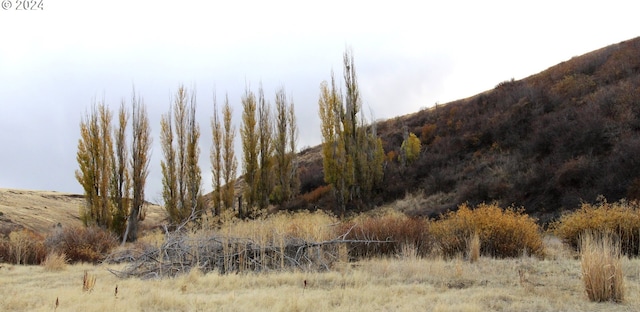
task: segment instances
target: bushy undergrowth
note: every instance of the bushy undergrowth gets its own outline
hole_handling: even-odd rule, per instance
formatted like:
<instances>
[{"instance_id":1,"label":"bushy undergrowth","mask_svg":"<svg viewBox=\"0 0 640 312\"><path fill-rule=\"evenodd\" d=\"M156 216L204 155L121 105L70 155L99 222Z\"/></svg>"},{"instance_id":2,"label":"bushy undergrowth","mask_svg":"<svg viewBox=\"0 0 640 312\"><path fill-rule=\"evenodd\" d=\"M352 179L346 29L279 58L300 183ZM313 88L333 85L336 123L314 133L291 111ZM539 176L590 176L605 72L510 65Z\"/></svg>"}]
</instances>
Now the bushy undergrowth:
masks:
<instances>
[{"instance_id":1,"label":"bushy undergrowth","mask_svg":"<svg viewBox=\"0 0 640 312\"><path fill-rule=\"evenodd\" d=\"M117 245L117 239L109 232L97 227L67 227L58 230L48 237L46 241L47 248L52 251L63 253L69 262L73 263L78 262L86 262L95 263L101 261L113 247Z\"/></svg>"},{"instance_id":2,"label":"bushy undergrowth","mask_svg":"<svg viewBox=\"0 0 640 312\"><path fill-rule=\"evenodd\" d=\"M613 203L609 203L603 199L597 204L593 205L584 203L579 210L564 215L557 221L551 225L553 233L571 246L577 250L579 246L581 235L586 232L598 232L602 233L606 232L611 233L619 239L622 253L632 256L639 256L640 226L640 204L637 202L620 201Z\"/></svg>"},{"instance_id":3,"label":"bushy undergrowth","mask_svg":"<svg viewBox=\"0 0 640 312\"><path fill-rule=\"evenodd\" d=\"M521 210L510 208L504 210L494 204L482 204L473 209L464 203L457 211L448 213L442 216L442 219L434 222L430 225L430 231L444 256L451 257L467 252L467 245L468 239L477 233L480 243L480 251L482 255L500 258L520 256L524 253L537 256L543 256L544 252L542 236L538 225L533 218L527 215Z\"/></svg>"},{"instance_id":4,"label":"bushy undergrowth","mask_svg":"<svg viewBox=\"0 0 640 312\"><path fill-rule=\"evenodd\" d=\"M411 246L415 248L417 254L423 256L428 254L431 250L432 242L429 236L428 227L428 221L422 219L410 218L398 212L388 212L379 216L363 216L344 223L341 226L338 232L347 234L343 237L347 240L356 240L364 242L349 243L349 254L351 259L358 259L375 256L391 256L400 254L405 246ZM388 243L367 243L371 241L384 241Z\"/></svg>"},{"instance_id":5,"label":"bushy undergrowth","mask_svg":"<svg viewBox=\"0 0 640 312\"><path fill-rule=\"evenodd\" d=\"M44 259L46 255L46 251L44 243L44 238L40 235L30 230L24 229L12 232L5 238L0 238L0 261L9 263L22 264L40 264Z\"/></svg>"}]
</instances>

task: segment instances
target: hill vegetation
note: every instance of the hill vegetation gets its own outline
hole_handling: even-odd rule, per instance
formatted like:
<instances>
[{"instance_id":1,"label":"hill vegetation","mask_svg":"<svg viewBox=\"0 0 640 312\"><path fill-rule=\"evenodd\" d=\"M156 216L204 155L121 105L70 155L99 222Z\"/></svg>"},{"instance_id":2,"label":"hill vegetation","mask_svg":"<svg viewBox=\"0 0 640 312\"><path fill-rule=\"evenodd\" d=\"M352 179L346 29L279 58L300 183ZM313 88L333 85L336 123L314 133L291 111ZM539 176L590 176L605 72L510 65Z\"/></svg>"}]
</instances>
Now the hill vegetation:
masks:
<instances>
[{"instance_id":1,"label":"hill vegetation","mask_svg":"<svg viewBox=\"0 0 640 312\"><path fill-rule=\"evenodd\" d=\"M368 206L355 207L361 210L403 198L406 194L421 193L425 204L410 208L410 213L416 215L437 216L464 203L475 205L485 202L495 202L502 206L521 206L544 223L556 218L565 210L575 210L584 202L593 203L600 194L611 201L640 198L640 116L640 37L594 51L559 64L525 79L500 82L494 89L474 96L378 123L378 134L382 139L386 155L384 181L375 191ZM311 208L332 209L333 204L328 198L328 187L324 185L319 146L302 151L300 164L301 196L288 208ZM407 133L414 134L421 140L421 152L409 165L401 162L402 145Z\"/></svg>"}]
</instances>

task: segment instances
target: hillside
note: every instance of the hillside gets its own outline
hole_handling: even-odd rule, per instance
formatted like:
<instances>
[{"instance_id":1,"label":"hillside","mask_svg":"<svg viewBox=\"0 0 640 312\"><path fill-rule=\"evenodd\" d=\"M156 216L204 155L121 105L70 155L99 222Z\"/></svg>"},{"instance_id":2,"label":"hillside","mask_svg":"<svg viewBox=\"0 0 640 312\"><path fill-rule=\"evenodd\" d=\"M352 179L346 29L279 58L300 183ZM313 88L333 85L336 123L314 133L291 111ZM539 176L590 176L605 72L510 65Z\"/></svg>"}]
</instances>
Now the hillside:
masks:
<instances>
[{"instance_id":1,"label":"hillside","mask_svg":"<svg viewBox=\"0 0 640 312\"><path fill-rule=\"evenodd\" d=\"M421 193L425 203L412 208L412 214L435 216L464 202L472 204L495 201L504 206L522 206L531 214L546 222L556 217L564 210L576 209L583 202L594 202L600 194L610 201L640 198L640 109L640 37L578 56L525 79L502 81L493 89L474 96L378 123L378 132L384 142L385 151L389 156L385 168L385 181L371 200L375 205L400 199L409 193ZM312 196L314 189L322 185L322 163L318 146L302 152L308 154L300 164L303 195L292 207L331 209L331 201L325 196ZM420 159L403 169L392 155L400 150L403 127L416 134L423 143Z\"/></svg>"},{"instance_id":2,"label":"hillside","mask_svg":"<svg viewBox=\"0 0 640 312\"><path fill-rule=\"evenodd\" d=\"M46 234L53 230L58 224L64 227L69 226L82 225L79 215L79 209L84 203L84 199L82 195L69 194L50 191L16 190L12 189L0 189L0 234L4 234L17 229L26 228L42 234ZM148 204L146 206L147 212L146 217L142 224L143 227L151 227L159 224L164 220L165 216L163 208L159 206Z\"/></svg>"}]
</instances>

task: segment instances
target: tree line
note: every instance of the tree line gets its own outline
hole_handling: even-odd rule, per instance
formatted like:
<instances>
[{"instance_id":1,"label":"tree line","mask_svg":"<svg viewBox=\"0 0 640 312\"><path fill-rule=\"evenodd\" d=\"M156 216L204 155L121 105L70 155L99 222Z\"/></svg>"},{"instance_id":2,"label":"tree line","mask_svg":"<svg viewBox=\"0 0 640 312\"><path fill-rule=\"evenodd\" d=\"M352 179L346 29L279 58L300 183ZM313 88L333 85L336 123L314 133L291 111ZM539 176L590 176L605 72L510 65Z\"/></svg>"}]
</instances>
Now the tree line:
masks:
<instances>
[{"instance_id":1,"label":"tree line","mask_svg":"<svg viewBox=\"0 0 640 312\"><path fill-rule=\"evenodd\" d=\"M201 152L199 147L200 127L196 119L196 92L179 85L168 111L161 116L160 131L162 186L162 197L169 221L175 225L199 218L210 209L211 215L220 215L230 211L242 218L254 216L271 206L288 203L298 195L300 184L298 173L297 146L298 132L294 103L283 87L276 89L273 106L267 99L261 85L256 93L247 85L241 99L242 109L239 133L242 145L242 162L241 175L246 185L241 193L236 191L238 163L234 148L237 128L232 122L233 112L227 93L220 110L215 92L213 96L213 114L210 123L212 137L210 153L213 192L208 206L202 193L202 175L198 160ZM151 139L145 103L134 91L131 102L133 114L130 135L127 136L129 115L124 99L118 112L117 125L113 124L112 113L103 102L94 105L81 121L77 157L79 168L75 175L85 191L86 203L80 211L85 225L95 225L108 229L125 240L135 241L137 237L137 222L143 218L144 190L148 173ZM354 57L348 49L343 56L343 79L345 92L339 87L332 71L330 82L321 82L318 105L321 124L324 180L330 187L338 210L343 214L349 209L365 204L382 182L385 156L381 141L377 135L375 122L368 122L362 111L362 101L358 85Z\"/></svg>"},{"instance_id":2,"label":"tree line","mask_svg":"<svg viewBox=\"0 0 640 312\"><path fill-rule=\"evenodd\" d=\"M95 225L109 230L124 240L135 241L137 237L137 221L143 220L144 189L148 172L151 142L150 130L145 103L134 93L132 98L133 114L131 134L127 136L129 112L123 99L115 124L113 118L113 113L104 102L95 103L81 121L77 157L79 168L76 172L76 178L83 187L86 201L80 212L81 218L86 226ZM240 131L243 149L243 163L242 174L248 187L239 195L238 212L239 217L249 217L272 205L284 204L297 195L299 184L296 161L297 129L294 105L283 87L276 91L274 113L265 97L263 87L259 88L257 96L248 86L242 98L243 111ZM160 142L163 158L160 165L162 174L162 198L170 223L177 224L201 217L206 208L202 190L202 174L198 161L200 154L200 127L196 119L196 102L195 93L180 85L174 96L168 112L162 115L160 125ZM210 202L211 214L218 215L235 208L235 187L238 163L235 155L234 144L237 129L232 122L233 111L226 94L221 113L214 93L211 123L212 140L210 153L213 189ZM132 141L131 147L127 145L127 138Z\"/></svg>"}]
</instances>

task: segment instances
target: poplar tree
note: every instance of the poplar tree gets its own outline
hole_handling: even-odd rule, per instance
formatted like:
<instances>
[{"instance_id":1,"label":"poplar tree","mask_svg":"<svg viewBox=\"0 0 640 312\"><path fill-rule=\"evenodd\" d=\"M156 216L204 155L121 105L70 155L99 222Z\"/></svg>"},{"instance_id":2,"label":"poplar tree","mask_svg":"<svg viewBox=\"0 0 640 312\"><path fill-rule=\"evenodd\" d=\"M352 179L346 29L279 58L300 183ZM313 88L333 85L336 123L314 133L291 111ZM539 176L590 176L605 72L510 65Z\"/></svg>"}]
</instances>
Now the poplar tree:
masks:
<instances>
[{"instance_id":1,"label":"poplar tree","mask_svg":"<svg viewBox=\"0 0 640 312\"><path fill-rule=\"evenodd\" d=\"M150 127L146 109L143 99L137 97L134 90L132 97L132 131L131 158L130 162L131 168L132 194L130 212L127 221L127 228L123 240L136 241L138 237L138 221L144 219L145 214L143 210L145 199L145 189L149 165L152 140Z\"/></svg>"},{"instance_id":2,"label":"poplar tree","mask_svg":"<svg viewBox=\"0 0 640 312\"><path fill-rule=\"evenodd\" d=\"M211 119L212 143L210 154L210 158L212 169L212 204L213 214L217 215L221 213L222 196L221 197L222 179L222 172L223 168L222 159L223 150L222 152L223 138L222 127L219 118L219 114L216 95L214 94L213 100L214 112L213 116Z\"/></svg>"},{"instance_id":3,"label":"poplar tree","mask_svg":"<svg viewBox=\"0 0 640 312\"><path fill-rule=\"evenodd\" d=\"M361 112L362 107L353 54L348 49L343 56L345 95L337 89L333 73L330 86L326 81L322 83L320 88L319 113L322 122L323 146L323 163L325 175L325 181L333 186L339 208L343 214L348 203L361 202L372 195L373 189L382 181L384 153L381 140L377 136L374 122L367 127L367 122Z\"/></svg>"},{"instance_id":4,"label":"poplar tree","mask_svg":"<svg viewBox=\"0 0 640 312\"><path fill-rule=\"evenodd\" d=\"M280 88L276 93L275 102L276 111L275 118L275 133L273 141L273 149L275 162L274 166L275 176L275 184L272 196L276 203L281 203L289 200L296 194L298 185L296 160L295 158L297 135L297 129L293 101L289 105L284 88Z\"/></svg>"},{"instance_id":5,"label":"poplar tree","mask_svg":"<svg viewBox=\"0 0 640 312\"><path fill-rule=\"evenodd\" d=\"M115 149L112 161L112 175L110 195L113 207L111 230L121 236L125 230L127 217L129 213L130 199L130 189L131 182L128 161L128 149L126 139L126 132L129 119L129 115L125 107L125 101L122 100L118 115L118 126L114 132L114 136L115 140L114 145Z\"/></svg>"},{"instance_id":6,"label":"poplar tree","mask_svg":"<svg viewBox=\"0 0 640 312\"><path fill-rule=\"evenodd\" d=\"M242 143L243 155L243 175L246 186L244 195L247 207L244 209L247 211L252 210L257 201L256 185L258 178L258 143L256 114L257 108L255 94L250 91L249 87L246 87L242 100L243 109L242 116L242 123L240 131ZM247 214L243 211L239 211L241 218Z\"/></svg>"},{"instance_id":7,"label":"poplar tree","mask_svg":"<svg viewBox=\"0 0 640 312\"><path fill-rule=\"evenodd\" d=\"M259 89L258 104L258 141L259 157L258 172L257 191L256 189L259 210L266 209L270 203L269 199L273 186L272 175L272 155L273 147L272 142L273 126L269 104L266 102L262 85Z\"/></svg>"},{"instance_id":8,"label":"poplar tree","mask_svg":"<svg viewBox=\"0 0 640 312\"><path fill-rule=\"evenodd\" d=\"M161 141L164 159L161 163L163 178L163 197L166 209L172 222L175 224L186 221L190 217L198 218L201 214L204 207L201 196L201 173L198 161L200 152L198 142L200 135L199 127L195 119L196 107L195 92L189 96L184 86L180 86L174 99L173 108L161 118Z\"/></svg>"},{"instance_id":9,"label":"poplar tree","mask_svg":"<svg viewBox=\"0 0 640 312\"><path fill-rule=\"evenodd\" d=\"M344 112L340 92L337 88L333 74L332 72L330 84L325 81L321 83L320 89L319 108L319 115L321 119L322 146L324 181L332 186L339 210L344 214L346 202L348 198L347 186L350 184L348 172L351 170L351 163L346 152L343 132L343 118Z\"/></svg>"},{"instance_id":10,"label":"poplar tree","mask_svg":"<svg viewBox=\"0 0 640 312\"><path fill-rule=\"evenodd\" d=\"M222 147L223 154L222 155L223 164L222 169L222 178L224 182L221 192L221 196L224 209L232 209L234 204L235 186L237 167L237 160L235 156L234 144L236 127L232 123L232 109L229 103L228 94L225 97L225 104L223 108L223 130L224 128L222 139L223 142Z\"/></svg>"},{"instance_id":11,"label":"poplar tree","mask_svg":"<svg viewBox=\"0 0 640 312\"><path fill-rule=\"evenodd\" d=\"M113 157L112 134L112 115L103 102L98 104L94 103L90 112L83 117L80 124L81 134L78 144L77 159L79 167L75 174L76 178L83 188L85 197L85 204L80 211L80 216L85 226L95 225L105 229L110 229L112 218L112 203L109 195L111 185Z\"/></svg>"}]
</instances>

